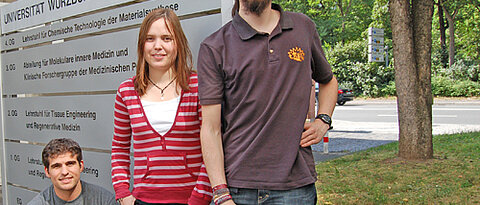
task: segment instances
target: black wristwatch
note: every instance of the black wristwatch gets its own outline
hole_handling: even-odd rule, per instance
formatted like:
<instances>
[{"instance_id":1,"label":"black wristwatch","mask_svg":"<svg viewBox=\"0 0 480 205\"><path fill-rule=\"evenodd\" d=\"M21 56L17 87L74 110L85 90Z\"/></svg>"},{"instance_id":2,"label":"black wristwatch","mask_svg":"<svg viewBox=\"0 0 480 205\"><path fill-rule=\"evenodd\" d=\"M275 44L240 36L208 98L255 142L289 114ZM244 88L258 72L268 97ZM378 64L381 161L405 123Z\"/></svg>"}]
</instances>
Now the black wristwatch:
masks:
<instances>
[{"instance_id":1,"label":"black wristwatch","mask_svg":"<svg viewBox=\"0 0 480 205\"><path fill-rule=\"evenodd\" d=\"M328 125L329 125L329 130L333 128L334 127L330 124L332 124L332 120L330 116L327 114L320 114L316 116L315 119L319 119L321 120Z\"/></svg>"}]
</instances>

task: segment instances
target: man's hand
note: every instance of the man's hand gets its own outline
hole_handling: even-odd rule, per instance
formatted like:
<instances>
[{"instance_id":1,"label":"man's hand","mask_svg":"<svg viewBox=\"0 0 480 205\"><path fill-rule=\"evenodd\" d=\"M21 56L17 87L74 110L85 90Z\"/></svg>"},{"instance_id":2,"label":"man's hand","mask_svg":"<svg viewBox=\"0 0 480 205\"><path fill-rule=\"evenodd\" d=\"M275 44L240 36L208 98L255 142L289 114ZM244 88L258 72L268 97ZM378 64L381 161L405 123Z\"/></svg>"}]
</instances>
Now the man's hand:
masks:
<instances>
[{"instance_id":1,"label":"man's hand","mask_svg":"<svg viewBox=\"0 0 480 205\"><path fill-rule=\"evenodd\" d=\"M134 205L135 200L137 200L132 196L134 195L130 195L130 196L123 198L122 202L121 200L121 205Z\"/></svg>"},{"instance_id":2,"label":"man's hand","mask_svg":"<svg viewBox=\"0 0 480 205\"><path fill-rule=\"evenodd\" d=\"M314 119L316 120L312 123L308 123L308 122L304 124L304 130L305 130L302 134L300 145L303 147L307 147L311 145L316 144L322 141L323 137L329 129L329 125L318 119Z\"/></svg>"}]
</instances>

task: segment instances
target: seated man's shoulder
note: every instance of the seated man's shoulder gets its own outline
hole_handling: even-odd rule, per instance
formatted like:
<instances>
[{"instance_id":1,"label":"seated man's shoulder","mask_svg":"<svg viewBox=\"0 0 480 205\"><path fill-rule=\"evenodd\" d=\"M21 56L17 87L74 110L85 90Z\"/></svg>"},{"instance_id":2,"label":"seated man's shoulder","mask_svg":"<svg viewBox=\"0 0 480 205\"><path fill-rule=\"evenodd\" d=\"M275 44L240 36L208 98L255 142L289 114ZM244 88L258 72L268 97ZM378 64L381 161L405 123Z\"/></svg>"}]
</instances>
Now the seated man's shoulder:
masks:
<instances>
[{"instance_id":1,"label":"seated man's shoulder","mask_svg":"<svg viewBox=\"0 0 480 205\"><path fill-rule=\"evenodd\" d=\"M50 194L52 193L50 189L54 187L51 186L49 187L35 196L31 201L26 204L29 205L50 205L50 203L45 199L50 198Z\"/></svg>"},{"instance_id":2,"label":"seated man's shoulder","mask_svg":"<svg viewBox=\"0 0 480 205\"><path fill-rule=\"evenodd\" d=\"M45 200L42 195L38 194L38 195L34 197L31 201L26 204L28 205L48 205L49 203L45 201Z\"/></svg>"},{"instance_id":3,"label":"seated man's shoulder","mask_svg":"<svg viewBox=\"0 0 480 205\"><path fill-rule=\"evenodd\" d=\"M82 181L82 185L83 193L89 198L94 199L98 202L101 201L103 205L117 204L114 194L106 189L98 185Z\"/></svg>"}]
</instances>

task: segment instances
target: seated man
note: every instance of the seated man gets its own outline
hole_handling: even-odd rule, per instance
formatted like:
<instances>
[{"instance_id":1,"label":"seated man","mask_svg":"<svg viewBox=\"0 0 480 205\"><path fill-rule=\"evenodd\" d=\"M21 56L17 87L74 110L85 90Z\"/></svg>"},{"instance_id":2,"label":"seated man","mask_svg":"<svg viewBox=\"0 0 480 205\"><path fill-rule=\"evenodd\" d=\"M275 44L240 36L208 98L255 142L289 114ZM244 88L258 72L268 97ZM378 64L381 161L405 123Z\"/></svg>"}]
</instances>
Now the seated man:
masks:
<instances>
[{"instance_id":1,"label":"seated man","mask_svg":"<svg viewBox=\"0 0 480 205\"><path fill-rule=\"evenodd\" d=\"M84 168L84 163L82 159L82 151L78 143L70 139L63 138L61 139L54 139L49 142L43 150L42 155L42 160L44 165L46 176L50 178L52 182L51 186L41 192L28 203L28 205L35 205L72 204L79 205L83 204L88 205L104 205L117 204L113 194L107 190L99 186L85 182L80 180L80 175Z\"/></svg>"}]
</instances>

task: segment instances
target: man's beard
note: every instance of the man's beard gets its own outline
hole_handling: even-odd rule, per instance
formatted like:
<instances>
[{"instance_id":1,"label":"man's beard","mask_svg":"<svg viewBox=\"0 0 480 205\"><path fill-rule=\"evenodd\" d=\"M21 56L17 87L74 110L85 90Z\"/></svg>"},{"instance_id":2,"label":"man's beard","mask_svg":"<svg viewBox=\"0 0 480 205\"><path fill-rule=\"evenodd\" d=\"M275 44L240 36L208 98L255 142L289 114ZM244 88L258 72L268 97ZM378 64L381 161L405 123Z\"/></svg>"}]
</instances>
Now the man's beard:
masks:
<instances>
[{"instance_id":1,"label":"man's beard","mask_svg":"<svg viewBox=\"0 0 480 205\"><path fill-rule=\"evenodd\" d=\"M260 16L263 11L269 6L270 6L270 0L241 0L243 5L246 10L247 11L252 13L258 16Z\"/></svg>"}]
</instances>

